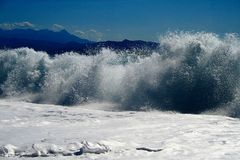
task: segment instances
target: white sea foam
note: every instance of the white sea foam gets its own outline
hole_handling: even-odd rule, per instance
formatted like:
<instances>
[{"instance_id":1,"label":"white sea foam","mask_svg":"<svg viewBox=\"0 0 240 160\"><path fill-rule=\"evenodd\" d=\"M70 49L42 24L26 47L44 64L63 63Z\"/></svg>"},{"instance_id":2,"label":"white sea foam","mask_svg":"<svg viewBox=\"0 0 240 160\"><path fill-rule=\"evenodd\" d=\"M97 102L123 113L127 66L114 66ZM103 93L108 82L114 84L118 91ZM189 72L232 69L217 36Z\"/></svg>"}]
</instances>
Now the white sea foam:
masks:
<instances>
[{"instance_id":1,"label":"white sea foam","mask_svg":"<svg viewBox=\"0 0 240 160\"><path fill-rule=\"evenodd\" d=\"M16 97L30 95L29 100L33 102L71 105L93 101L106 101L115 103L124 109L132 109L137 110L145 106L165 110L171 110L189 113L199 113L203 111L229 106L228 113L234 116L238 116L239 93L240 63L240 41L238 36L233 34L227 34L222 38L215 34L202 32L196 33L181 32L177 33L169 33L161 37L159 51L150 55L131 53L124 51L117 53L112 50L103 48L98 55L88 56L70 52L53 57L49 57L47 53L34 51L33 49L23 48L0 51L0 92L3 97Z\"/></svg>"}]
</instances>

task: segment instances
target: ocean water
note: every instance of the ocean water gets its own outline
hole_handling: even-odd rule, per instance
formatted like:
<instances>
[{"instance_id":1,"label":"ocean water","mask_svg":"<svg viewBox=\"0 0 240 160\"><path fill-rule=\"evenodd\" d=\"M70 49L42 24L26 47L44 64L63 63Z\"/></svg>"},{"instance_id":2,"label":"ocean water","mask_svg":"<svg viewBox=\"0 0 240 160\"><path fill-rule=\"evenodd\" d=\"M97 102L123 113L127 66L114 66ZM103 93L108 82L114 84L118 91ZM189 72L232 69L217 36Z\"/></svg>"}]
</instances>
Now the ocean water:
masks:
<instances>
[{"instance_id":1,"label":"ocean water","mask_svg":"<svg viewBox=\"0 0 240 160\"><path fill-rule=\"evenodd\" d=\"M144 55L127 51L116 52L110 49L104 48L97 55L91 56L86 56L71 52L65 53L51 57L46 53L27 48L11 49L0 50L0 94L1 98L22 98L24 100L36 103L44 103L66 105L70 106L79 104L95 102L109 102L117 104L118 108L124 110L130 110L155 109L166 111L174 111L184 113L201 113L211 111L224 113L229 116L240 117L240 40L238 35L232 34L225 34L225 36L220 36L213 33L197 32L198 33L184 32L172 32L161 36L159 42L159 51Z\"/></svg>"}]
</instances>

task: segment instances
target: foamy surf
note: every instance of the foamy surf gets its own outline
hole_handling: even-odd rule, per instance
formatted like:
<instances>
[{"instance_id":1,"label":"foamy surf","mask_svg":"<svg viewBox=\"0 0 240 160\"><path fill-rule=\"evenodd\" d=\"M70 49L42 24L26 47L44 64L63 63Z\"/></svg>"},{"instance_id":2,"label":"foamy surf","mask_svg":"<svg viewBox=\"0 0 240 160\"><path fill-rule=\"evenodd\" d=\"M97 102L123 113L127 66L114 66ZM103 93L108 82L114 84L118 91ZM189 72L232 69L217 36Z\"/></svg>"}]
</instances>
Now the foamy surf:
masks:
<instances>
[{"instance_id":1,"label":"foamy surf","mask_svg":"<svg viewBox=\"0 0 240 160\"><path fill-rule=\"evenodd\" d=\"M151 54L133 53L126 51L116 52L112 50L104 48L96 55L88 56L71 52L49 57L47 53L43 52L38 52L28 48L23 48L0 51L0 71L1 75L0 80L0 92L2 97L24 97L25 100L37 103L45 103L65 105L74 105L83 104L91 102L102 102L113 103L121 109L128 110L139 110L147 108L151 108L189 113L199 113L214 110L224 109L224 115L239 117L239 107L240 49L240 41L238 36L233 34L227 34L223 37L210 33L200 32L196 33L184 32L178 33L169 33L160 38L160 42L159 51Z\"/></svg>"},{"instance_id":2,"label":"foamy surf","mask_svg":"<svg viewBox=\"0 0 240 160\"><path fill-rule=\"evenodd\" d=\"M0 130L0 159L37 159L48 160L57 159L61 160L78 159L82 159L86 160L93 159L116 160L137 159L141 160L150 159L194 159L198 160L205 159L211 159L238 160L240 157L239 153L240 151L239 137L240 131L240 120L223 116L211 115L176 114L157 111L142 112L122 111L106 111L76 107L68 107L44 104L38 104L0 100Z\"/></svg>"}]
</instances>

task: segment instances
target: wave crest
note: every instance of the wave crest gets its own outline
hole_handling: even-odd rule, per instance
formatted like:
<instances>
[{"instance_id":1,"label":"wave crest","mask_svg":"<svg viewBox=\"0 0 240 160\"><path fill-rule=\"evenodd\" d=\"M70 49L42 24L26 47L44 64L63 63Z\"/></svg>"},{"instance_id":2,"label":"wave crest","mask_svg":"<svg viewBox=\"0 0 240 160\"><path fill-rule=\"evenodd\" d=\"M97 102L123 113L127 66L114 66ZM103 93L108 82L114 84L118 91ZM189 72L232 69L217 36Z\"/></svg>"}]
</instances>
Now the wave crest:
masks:
<instances>
[{"instance_id":1,"label":"wave crest","mask_svg":"<svg viewBox=\"0 0 240 160\"><path fill-rule=\"evenodd\" d=\"M234 116L238 116L239 89L240 69L240 41L238 36L233 34L227 34L222 38L215 34L202 32L197 33L183 32L178 33L169 33L161 37L159 51L154 53L145 55L123 51L120 53L104 48L96 56L86 56L71 52L53 57L49 57L45 52L37 52L28 48L24 48L0 51L0 83L1 87L0 92L3 97L10 96L32 95L30 100L34 102L43 103L50 103L68 105L83 103L90 101L108 101L116 103L125 109L132 109L137 110L145 106L151 107L163 110L172 110L187 113L200 113L204 111L221 108L228 106L228 113Z\"/></svg>"}]
</instances>

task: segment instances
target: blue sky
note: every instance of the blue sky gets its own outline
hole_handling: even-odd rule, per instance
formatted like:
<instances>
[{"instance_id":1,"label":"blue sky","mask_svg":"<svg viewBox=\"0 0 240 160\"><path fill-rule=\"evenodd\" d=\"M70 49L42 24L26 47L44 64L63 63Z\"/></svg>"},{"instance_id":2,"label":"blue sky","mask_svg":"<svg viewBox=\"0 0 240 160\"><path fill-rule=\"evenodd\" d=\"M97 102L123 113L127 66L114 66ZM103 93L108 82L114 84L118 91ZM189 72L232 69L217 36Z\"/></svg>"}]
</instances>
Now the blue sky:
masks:
<instances>
[{"instance_id":1,"label":"blue sky","mask_svg":"<svg viewBox=\"0 0 240 160\"><path fill-rule=\"evenodd\" d=\"M168 31L201 31L214 32L218 34L230 33L240 33L240 0L0 0L0 28L21 28L26 27L38 29L47 29L59 30L64 28L70 32L81 37L99 41L100 40L117 40L130 39L134 40L138 39L156 41L160 35Z\"/></svg>"}]
</instances>

